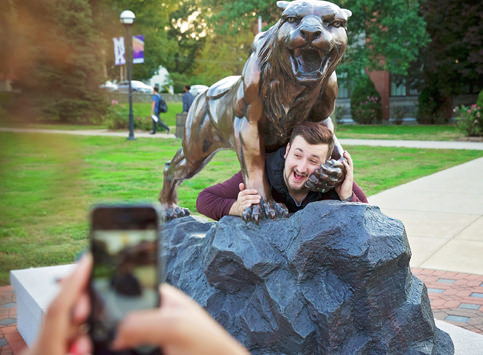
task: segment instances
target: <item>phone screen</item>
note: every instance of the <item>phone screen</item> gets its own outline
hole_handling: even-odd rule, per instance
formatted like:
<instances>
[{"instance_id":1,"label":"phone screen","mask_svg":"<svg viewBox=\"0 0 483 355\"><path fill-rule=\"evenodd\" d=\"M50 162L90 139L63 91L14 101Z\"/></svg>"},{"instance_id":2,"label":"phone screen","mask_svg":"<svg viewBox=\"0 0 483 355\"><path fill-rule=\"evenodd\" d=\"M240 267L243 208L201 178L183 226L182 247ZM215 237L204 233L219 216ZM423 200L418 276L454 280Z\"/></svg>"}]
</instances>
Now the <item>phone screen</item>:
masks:
<instances>
[{"instance_id":1,"label":"phone screen","mask_svg":"<svg viewBox=\"0 0 483 355\"><path fill-rule=\"evenodd\" d=\"M159 305L159 298L158 287L160 278L158 257L159 225L156 211L153 207L139 206L104 206L95 208L92 213L91 236L91 251L93 255L94 263L90 283L91 312L90 321L90 334L96 349L105 349L96 353L108 353L109 344L113 340L118 323L129 313L136 310L154 308ZM141 348L131 353L152 354L152 348Z\"/></svg>"}]
</instances>

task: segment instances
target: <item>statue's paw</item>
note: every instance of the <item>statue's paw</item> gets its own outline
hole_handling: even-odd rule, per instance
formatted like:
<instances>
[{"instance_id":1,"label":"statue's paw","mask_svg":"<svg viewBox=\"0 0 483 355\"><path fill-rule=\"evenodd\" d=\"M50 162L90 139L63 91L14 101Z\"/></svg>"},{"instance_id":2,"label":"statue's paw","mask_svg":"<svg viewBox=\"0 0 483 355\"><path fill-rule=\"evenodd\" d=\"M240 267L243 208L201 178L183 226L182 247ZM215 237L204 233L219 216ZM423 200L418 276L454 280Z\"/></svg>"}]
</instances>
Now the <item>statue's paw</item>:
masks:
<instances>
[{"instance_id":1,"label":"statue's paw","mask_svg":"<svg viewBox=\"0 0 483 355\"><path fill-rule=\"evenodd\" d=\"M264 218L268 218L272 219L279 218L286 218L290 215L289 214L288 210L285 205L276 202L272 200L266 201L265 202L262 197L261 204Z\"/></svg>"},{"instance_id":2,"label":"statue's paw","mask_svg":"<svg viewBox=\"0 0 483 355\"><path fill-rule=\"evenodd\" d=\"M345 177L345 170L344 166L341 161L332 159L323 164L310 175L305 185L308 189L312 191L325 192L330 190L342 183Z\"/></svg>"},{"instance_id":3,"label":"statue's paw","mask_svg":"<svg viewBox=\"0 0 483 355\"><path fill-rule=\"evenodd\" d=\"M266 201L265 202L262 197L260 204L255 204L245 209L242 216L242 219L247 222L252 221L258 224L261 219L267 219L284 218L288 217L289 213L287 208L282 204L276 202L272 200Z\"/></svg>"},{"instance_id":4,"label":"statue's paw","mask_svg":"<svg viewBox=\"0 0 483 355\"><path fill-rule=\"evenodd\" d=\"M261 204L254 204L248 207L243 211L242 218L245 222L251 221L256 223L257 225L262 216Z\"/></svg>"},{"instance_id":5,"label":"statue's paw","mask_svg":"<svg viewBox=\"0 0 483 355\"><path fill-rule=\"evenodd\" d=\"M189 209L174 205L174 206L166 208L164 208L162 213L162 217L165 222L178 218L187 216L191 215Z\"/></svg>"}]
</instances>

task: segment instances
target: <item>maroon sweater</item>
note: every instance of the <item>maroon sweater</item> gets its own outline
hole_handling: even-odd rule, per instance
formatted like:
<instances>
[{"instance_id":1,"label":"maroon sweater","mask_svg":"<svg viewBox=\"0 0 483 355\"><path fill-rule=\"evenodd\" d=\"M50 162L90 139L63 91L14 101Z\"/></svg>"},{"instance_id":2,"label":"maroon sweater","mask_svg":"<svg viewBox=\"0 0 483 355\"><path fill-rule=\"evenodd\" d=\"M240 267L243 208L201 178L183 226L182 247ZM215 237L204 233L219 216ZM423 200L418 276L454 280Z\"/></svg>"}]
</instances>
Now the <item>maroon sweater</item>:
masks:
<instances>
[{"instance_id":1,"label":"maroon sweater","mask_svg":"<svg viewBox=\"0 0 483 355\"><path fill-rule=\"evenodd\" d=\"M228 214L231 207L236 201L239 193L239 184L243 182L241 171L228 180L222 183L214 185L203 190L199 195L196 202L196 207L199 212L208 217L217 220ZM321 200L339 200L338 195L332 190L325 193L309 193L300 206L295 206L295 204L287 203L287 194L282 191L278 191L272 188L272 195L275 201L285 204L291 213L295 212L305 207L310 202ZM353 188L353 194L350 202L361 202L368 203L367 199L364 193L358 185L354 181Z\"/></svg>"}]
</instances>

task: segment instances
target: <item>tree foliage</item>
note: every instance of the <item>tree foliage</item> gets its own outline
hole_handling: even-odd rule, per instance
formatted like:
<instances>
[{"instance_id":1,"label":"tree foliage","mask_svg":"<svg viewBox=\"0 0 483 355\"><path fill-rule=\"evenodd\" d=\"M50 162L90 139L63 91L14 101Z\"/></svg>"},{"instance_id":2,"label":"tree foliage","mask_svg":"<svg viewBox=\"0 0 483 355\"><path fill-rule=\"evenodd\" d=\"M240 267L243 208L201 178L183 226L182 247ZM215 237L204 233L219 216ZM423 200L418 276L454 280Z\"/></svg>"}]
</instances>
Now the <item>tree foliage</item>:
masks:
<instances>
[{"instance_id":1,"label":"tree foliage","mask_svg":"<svg viewBox=\"0 0 483 355\"><path fill-rule=\"evenodd\" d=\"M5 54L7 65L15 87L22 90L22 107L31 109L29 116L71 122L86 122L92 114L104 110L103 96L98 93L98 87L101 77L101 60L98 49L99 45L93 27L91 10L87 0L71 0L67 1L57 0L31 1L10 0L11 7L9 15L13 17L6 35L16 40L9 44L8 50Z\"/></svg>"},{"instance_id":2,"label":"tree foliage","mask_svg":"<svg viewBox=\"0 0 483 355\"><path fill-rule=\"evenodd\" d=\"M427 43L428 37L425 31L425 22L418 12L419 8L419 0L394 0L390 1L378 0L340 0L337 5L352 11L352 16L349 20L348 27L349 47L339 70L347 72L353 80L362 77L366 68L370 70L387 70L395 74L407 74L410 63L416 59L420 47ZM205 0L206 6L211 6L217 10L208 20L223 32L236 33L253 25L260 14L265 22L273 24L280 17L281 10L276 7L276 1L251 0L235 2L223 2L216 0Z\"/></svg>"},{"instance_id":3,"label":"tree foliage","mask_svg":"<svg viewBox=\"0 0 483 355\"><path fill-rule=\"evenodd\" d=\"M477 92L481 89L483 81L483 26L481 19L483 15L483 5L482 1L468 0L463 2L455 0L425 0L421 11L427 23L427 31L432 41L421 52L419 67L423 67L423 79L424 85L419 99L420 105L418 120L425 123L437 123L448 120L452 114L452 97L459 94Z\"/></svg>"},{"instance_id":4,"label":"tree foliage","mask_svg":"<svg viewBox=\"0 0 483 355\"><path fill-rule=\"evenodd\" d=\"M254 36L252 32L248 30L243 30L233 36L226 36L213 33L207 36L206 44L196 61L196 66L192 80L193 83L202 83L210 85L223 78L232 75L240 75L247 59Z\"/></svg>"},{"instance_id":5,"label":"tree foliage","mask_svg":"<svg viewBox=\"0 0 483 355\"><path fill-rule=\"evenodd\" d=\"M370 80L368 76L364 76L361 80L359 80L352 93L350 105L351 111L351 115L355 122L362 124L378 124L382 119L382 112L381 97L375 87L374 83Z\"/></svg>"}]
</instances>

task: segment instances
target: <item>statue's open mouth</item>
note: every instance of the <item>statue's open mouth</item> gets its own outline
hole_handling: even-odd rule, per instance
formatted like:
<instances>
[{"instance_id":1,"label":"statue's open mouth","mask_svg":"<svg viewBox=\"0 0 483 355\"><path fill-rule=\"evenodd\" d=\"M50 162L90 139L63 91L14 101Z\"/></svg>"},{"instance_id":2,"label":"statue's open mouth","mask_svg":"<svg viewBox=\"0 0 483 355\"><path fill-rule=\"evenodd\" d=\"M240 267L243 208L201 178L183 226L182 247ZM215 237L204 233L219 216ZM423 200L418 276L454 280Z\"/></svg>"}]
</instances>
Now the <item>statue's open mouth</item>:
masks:
<instances>
[{"instance_id":1,"label":"statue's open mouth","mask_svg":"<svg viewBox=\"0 0 483 355\"><path fill-rule=\"evenodd\" d=\"M304 81L319 80L324 75L327 68L327 65L331 56L332 52L326 53L326 55L322 55L322 52L312 47L305 47L303 48L297 48L292 51L290 58L293 72L298 79Z\"/></svg>"}]
</instances>

